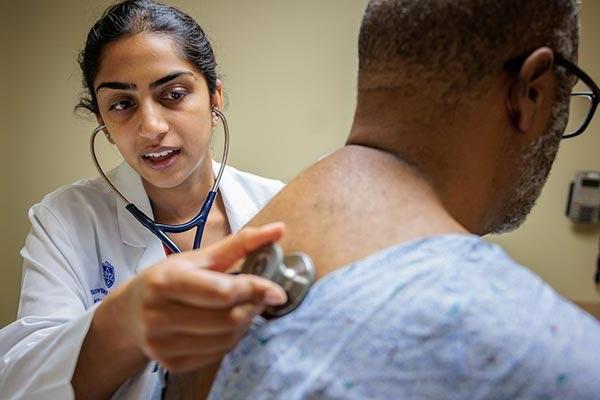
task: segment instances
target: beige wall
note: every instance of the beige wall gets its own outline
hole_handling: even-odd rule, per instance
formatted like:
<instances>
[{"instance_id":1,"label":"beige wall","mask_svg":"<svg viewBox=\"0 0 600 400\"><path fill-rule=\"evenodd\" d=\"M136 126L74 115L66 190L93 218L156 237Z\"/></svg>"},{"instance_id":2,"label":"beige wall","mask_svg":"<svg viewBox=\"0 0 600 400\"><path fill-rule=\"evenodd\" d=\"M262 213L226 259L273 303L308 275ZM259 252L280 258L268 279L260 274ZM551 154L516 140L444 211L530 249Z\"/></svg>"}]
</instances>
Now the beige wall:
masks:
<instances>
[{"instance_id":1,"label":"beige wall","mask_svg":"<svg viewBox=\"0 0 600 400\"><path fill-rule=\"evenodd\" d=\"M172 2L196 17L213 39L228 96L227 112L232 133L231 165L261 174L286 180L295 175L301 168L342 143L350 125L355 95L356 39L361 13L367 0L257 0L245 2L237 0L181 0ZM0 143L2 149L0 187L2 191L0 245L2 276L0 280L0 327L14 318L20 281L20 259L18 252L28 229L26 209L56 187L95 173L87 153L89 132L94 126L92 121L74 117L72 109L80 89L80 74L75 60L89 26L110 1L100 0L38 0L34 2L11 0L0 3L1 64ZM600 297L591 284L599 230L574 231L562 215L568 182L575 170L600 168L600 122L598 118L586 136L563 146L549 184L531 218L521 231L497 239L519 260L530 265L561 292L578 300L599 301ZM585 7L581 65L600 81L600 56L594 54L592 40L600 35L596 22L600 16L600 2L588 0Z\"/></svg>"},{"instance_id":2,"label":"beige wall","mask_svg":"<svg viewBox=\"0 0 600 400\"><path fill-rule=\"evenodd\" d=\"M6 60L8 53L9 42L8 37L9 30L0 18L0 86L3 90L0 90L0 149L6 149L8 140L8 126L7 122L8 108L8 100L9 94L6 90L5 84L8 80L7 76L8 70ZM8 173L6 173L8 165L5 161L4 157L0 157L0 218L4 219L8 212L6 208L8 204L8 194L6 193L8 185ZM0 3L0 15L5 15L8 8L6 3ZM5 247L0 247L3 251ZM0 246L2 246L1 241Z\"/></svg>"},{"instance_id":3,"label":"beige wall","mask_svg":"<svg viewBox=\"0 0 600 400\"><path fill-rule=\"evenodd\" d=\"M172 2L197 18L213 40L228 98L227 114L232 135L230 162L235 166L261 174L286 180L295 175L301 168L342 143L350 125L354 102L354 85L356 70L356 36L365 0L322 1L318 0L248 0L181 0ZM9 0L0 2L6 10L0 14L0 26L16 41L9 43L9 51L0 54L1 66L7 68L11 76L2 73L2 97L9 96L8 118L0 120L3 154L2 161L2 199L9 204L2 207L2 225L10 228L0 230L0 252L3 256L0 284L0 327L12 320L16 312L21 270L20 249L29 226L26 215L28 207L59 186L95 173L88 154L88 138L94 122L74 116L72 108L80 91L80 73L75 59L94 20L112 0L43 0L27 1Z\"/></svg>"}]
</instances>

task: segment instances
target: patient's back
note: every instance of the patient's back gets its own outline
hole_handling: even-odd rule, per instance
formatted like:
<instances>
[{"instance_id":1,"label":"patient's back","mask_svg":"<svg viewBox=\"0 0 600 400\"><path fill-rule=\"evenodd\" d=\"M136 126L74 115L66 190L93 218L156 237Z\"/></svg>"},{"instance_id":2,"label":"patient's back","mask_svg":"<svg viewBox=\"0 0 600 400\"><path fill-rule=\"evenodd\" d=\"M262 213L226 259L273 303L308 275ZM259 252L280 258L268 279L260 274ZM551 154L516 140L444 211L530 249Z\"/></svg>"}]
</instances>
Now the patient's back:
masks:
<instances>
[{"instance_id":1,"label":"patient's back","mask_svg":"<svg viewBox=\"0 0 600 400\"><path fill-rule=\"evenodd\" d=\"M510 259L499 247L487 243L476 236L452 234L412 241L379 252L327 275L316 284L303 304L289 316L267 322L260 319L238 346L223 362L210 395L211 399L306 399L310 398L361 399L516 399L591 399L600 397L600 323L561 297L539 278Z\"/></svg>"}]
</instances>

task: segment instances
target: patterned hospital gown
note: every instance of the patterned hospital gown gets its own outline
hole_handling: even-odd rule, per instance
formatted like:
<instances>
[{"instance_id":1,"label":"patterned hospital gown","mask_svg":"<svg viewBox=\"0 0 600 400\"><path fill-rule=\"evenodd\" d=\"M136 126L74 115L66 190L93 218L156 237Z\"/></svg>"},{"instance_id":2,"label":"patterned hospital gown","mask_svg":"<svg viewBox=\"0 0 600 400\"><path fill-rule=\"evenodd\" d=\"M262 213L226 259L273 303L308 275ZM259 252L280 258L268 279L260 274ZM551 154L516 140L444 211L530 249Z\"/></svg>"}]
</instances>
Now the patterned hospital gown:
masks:
<instances>
[{"instance_id":1,"label":"patterned hospital gown","mask_svg":"<svg viewBox=\"0 0 600 400\"><path fill-rule=\"evenodd\" d=\"M209 398L216 399L600 399L600 323L561 297L538 277L516 263L500 248L472 235L443 235L415 241L385 250L336 271L318 281L301 307L287 316L268 322L260 318L238 346L223 361Z\"/></svg>"}]
</instances>

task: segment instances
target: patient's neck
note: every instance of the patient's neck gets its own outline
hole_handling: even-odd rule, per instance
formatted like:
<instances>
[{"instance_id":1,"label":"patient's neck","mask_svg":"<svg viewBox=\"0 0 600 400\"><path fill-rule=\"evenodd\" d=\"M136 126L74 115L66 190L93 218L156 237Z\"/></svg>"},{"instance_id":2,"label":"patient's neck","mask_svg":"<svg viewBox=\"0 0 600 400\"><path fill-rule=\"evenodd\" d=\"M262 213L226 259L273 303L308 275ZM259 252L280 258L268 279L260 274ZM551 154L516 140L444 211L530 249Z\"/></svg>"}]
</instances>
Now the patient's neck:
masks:
<instances>
[{"instance_id":1,"label":"patient's neck","mask_svg":"<svg viewBox=\"0 0 600 400\"><path fill-rule=\"evenodd\" d=\"M320 277L349 263L391 246L421 237L452 232L467 232L448 215L437 195L426 181L397 157L387 152L362 146L351 145L340 149L306 170L292 181L250 224L255 225L278 220L286 221L288 232L281 243L286 251L299 250L308 253L314 260Z\"/></svg>"}]
</instances>

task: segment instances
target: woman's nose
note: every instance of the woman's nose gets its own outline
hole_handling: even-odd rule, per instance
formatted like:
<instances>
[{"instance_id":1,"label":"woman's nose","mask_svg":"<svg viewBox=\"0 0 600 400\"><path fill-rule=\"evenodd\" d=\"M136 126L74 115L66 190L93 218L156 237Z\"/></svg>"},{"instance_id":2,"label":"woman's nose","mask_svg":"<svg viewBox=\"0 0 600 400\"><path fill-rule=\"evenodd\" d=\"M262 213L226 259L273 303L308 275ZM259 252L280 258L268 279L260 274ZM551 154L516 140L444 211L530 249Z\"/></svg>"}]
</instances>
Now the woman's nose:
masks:
<instances>
[{"instance_id":1,"label":"woman's nose","mask_svg":"<svg viewBox=\"0 0 600 400\"><path fill-rule=\"evenodd\" d=\"M139 135L145 138L153 140L160 138L168 132L169 126L166 120L161 114L160 110L156 105L148 103L139 109L140 116L139 131Z\"/></svg>"}]
</instances>

